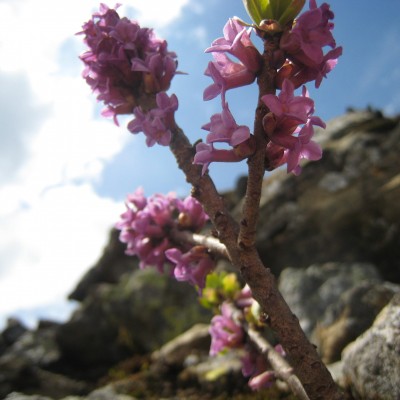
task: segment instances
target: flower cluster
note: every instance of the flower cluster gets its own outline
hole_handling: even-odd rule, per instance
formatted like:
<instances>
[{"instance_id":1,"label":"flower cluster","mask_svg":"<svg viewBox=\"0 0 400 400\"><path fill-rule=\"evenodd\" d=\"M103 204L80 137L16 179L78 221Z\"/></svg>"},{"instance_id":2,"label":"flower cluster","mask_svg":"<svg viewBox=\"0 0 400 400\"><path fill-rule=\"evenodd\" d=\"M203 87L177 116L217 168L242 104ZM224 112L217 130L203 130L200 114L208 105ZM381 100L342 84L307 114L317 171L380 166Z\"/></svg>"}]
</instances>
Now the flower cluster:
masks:
<instances>
[{"instance_id":1,"label":"flower cluster","mask_svg":"<svg viewBox=\"0 0 400 400\"><path fill-rule=\"evenodd\" d=\"M172 136L171 128L175 125L174 114L178 107L178 98L174 95L168 96L164 91L156 94L157 107L149 110L148 112L144 112L141 107L136 107L134 110L135 119L128 124L129 131L135 134L141 132L145 133L146 139L146 143L149 148L156 143L164 146L168 146L171 140Z\"/></svg>"},{"instance_id":2,"label":"flower cluster","mask_svg":"<svg viewBox=\"0 0 400 400\"><path fill-rule=\"evenodd\" d=\"M315 142L311 140L314 133L313 126L316 125L325 128L325 123L318 117L312 115L314 111L314 104L313 100L309 98L306 88L303 87L302 96L294 96L294 85L290 80L285 79L282 89L278 96L272 95L263 95L262 100L270 111L263 119L264 130L270 140L266 151L267 169L273 169L287 162L287 171L297 175L302 171L299 163L302 158L313 160L321 159L322 151L319 145Z\"/></svg>"},{"instance_id":3,"label":"flower cluster","mask_svg":"<svg viewBox=\"0 0 400 400\"><path fill-rule=\"evenodd\" d=\"M289 78L296 87L299 87L305 83L311 81L315 81L315 87L319 87L323 78L336 66L338 57L342 54L342 47L336 47L336 43L332 33L334 25L331 20L335 17L328 4L324 3L318 8L315 0L310 0L310 9L299 16L294 25L293 28L284 32L280 41L280 49L284 51L286 57L286 61L278 73L278 82L282 83L285 78ZM332 47L330 51L324 54L323 49L326 46Z\"/></svg>"},{"instance_id":4,"label":"flower cluster","mask_svg":"<svg viewBox=\"0 0 400 400\"><path fill-rule=\"evenodd\" d=\"M205 277L214 267L214 261L204 246L192 246L186 243L176 243L173 238L171 232L176 231L188 231L194 233L202 229L207 221L207 216L199 202L190 196L183 200L178 199L172 194L164 195L156 194L148 198L143 195L143 191L140 187L132 194L128 196L126 203L126 210L121 216L120 220L115 227L120 230L120 240L127 245L126 254L135 255L140 259L140 268L155 266L162 273L166 265L170 267L175 278L180 281L187 281L193 285L197 285L200 289L204 287Z\"/></svg>"},{"instance_id":5,"label":"flower cluster","mask_svg":"<svg viewBox=\"0 0 400 400\"><path fill-rule=\"evenodd\" d=\"M225 92L230 89L250 84L255 80L258 71L261 65L261 56L256 48L251 41L249 32L235 19L229 19L223 29L224 37L216 39L206 51L212 53L214 61L210 62L205 72L205 74L213 79L214 83L204 90L204 100L210 100L221 94L223 103L225 100ZM240 62L234 62L228 57L226 53L230 54L237 58Z\"/></svg>"},{"instance_id":6,"label":"flower cluster","mask_svg":"<svg viewBox=\"0 0 400 400\"><path fill-rule=\"evenodd\" d=\"M319 145L312 140L314 132L313 126L325 127L324 121L314 115L314 101L309 98L307 90L304 85L300 96L294 96L294 90L309 81L315 81L315 86L319 87L323 78L333 69L342 51L342 47L337 47L332 34L333 25L331 21L334 16L326 2L318 8L315 0L310 0L310 9L299 16L296 21L282 28L277 22L271 25L275 27L270 33L261 26L266 22L261 20L260 26L255 28L260 37L265 41L264 45L268 47L268 40L274 41L279 37L279 44L272 54L272 59L268 61L276 68L275 88L281 90L278 96L268 94L261 97L261 101L270 111L263 119L263 126L268 142L265 151L265 166L268 171L287 163L287 171L298 175L301 171L300 159L317 160L323 155ZM224 28L224 37L214 41L206 51L213 53L214 61L210 62L205 73L215 82L204 90L204 99L209 100L221 93L223 112L211 116L211 122L202 127L210 132L205 143L197 144L194 163L203 165L202 174L206 172L210 163L215 161L232 162L240 161L251 156L255 152L254 138L247 127L237 125L225 99L226 90L254 82L262 64L261 56L251 41L249 31L236 20L230 19ZM213 146L215 142L225 143L230 149L217 149ZM235 56L240 62L236 63L230 60L226 53ZM331 50L325 54L323 48L330 45Z\"/></svg>"},{"instance_id":7,"label":"flower cluster","mask_svg":"<svg viewBox=\"0 0 400 400\"><path fill-rule=\"evenodd\" d=\"M168 144L170 135L169 129L173 124L173 113L178 107L176 98L169 100L170 104L166 106L165 92L170 86L171 81L176 73L177 62L175 53L168 51L166 41L156 37L152 29L140 27L137 22L119 16L116 10L101 4L99 12L94 13L91 20L83 25L83 31L78 33L84 35L84 42L90 49L80 56L85 65L83 76L92 89L97 95L97 99L107 105L102 115L113 117L117 125L117 115L134 113L139 122L133 125L134 133L138 131L140 123L146 120L141 126L147 137L149 146L155 143ZM155 100L156 94L163 95L160 99ZM148 110L152 111L151 116L145 116Z\"/></svg>"},{"instance_id":8,"label":"flower cluster","mask_svg":"<svg viewBox=\"0 0 400 400\"><path fill-rule=\"evenodd\" d=\"M209 330L212 340L210 350L210 355L215 355L228 348L233 348L242 347L244 342L244 331L239 321L235 320L233 316L234 312L231 306L225 301L221 306L221 314L213 317L211 321L211 325Z\"/></svg>"},{"instance_id":9,"label":"flower cluster","mask_svg":"<svg viewBox=\"0 0 400 400\"><path fill-rule=\"evenodd\" d=\"M276 377L274 371L270 371L270 367L264 355L259 352L249 341L243 326L243 321L253 326L257 325L262 328L257 315L258 305L252 297L251 289L246 285L243 289L230 296L232 298L223 301L220 307L220 313L212 318L209 331L211 336L211 340L210 355L216 355L229 349L242 349L243 353L242 360L242 375L250 379L248 383L253 390L257 390L271 386L274 382ZM277 345L274 349L284 356L284 351L280 345Z\"/></svg>"}]
</instances>

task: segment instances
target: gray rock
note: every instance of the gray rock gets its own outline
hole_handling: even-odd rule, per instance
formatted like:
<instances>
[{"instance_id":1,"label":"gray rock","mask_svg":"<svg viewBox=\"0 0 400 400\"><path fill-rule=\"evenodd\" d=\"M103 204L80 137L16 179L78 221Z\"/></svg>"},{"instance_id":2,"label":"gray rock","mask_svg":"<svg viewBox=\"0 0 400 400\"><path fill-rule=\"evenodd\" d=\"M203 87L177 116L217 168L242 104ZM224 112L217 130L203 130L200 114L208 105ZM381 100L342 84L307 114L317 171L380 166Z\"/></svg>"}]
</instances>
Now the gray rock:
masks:
<instances>
[{"instance_id":1,"label":"gray rock","mask_svg":"<svg viewBox=\"0 0 400 400\"><path fill-rule=\"evenodd\" d=\"M36 393L42 395L55 395L80 394L88 391L87 385L50 370L53 365L57 364L60 360L60 356L59 349L55 341L55 334L58 327L56 324L50 325L48 323L46 328L42 327L34 331L25 331L13 345L8 347L4 354L0 358L0 397L4 397L11 392L16 390L25 392Z\"/></svg>"},{"instance_id":2,"label":"gray rock","mask_svg":"<svg viewBox=\"0 0 400 400\"><path fill-rule=\"evenodd\" d=\"M73 315L71 319L60 327L57 338L63 355L71 362L85 368L103 368L103 372L111 365L135 353L145 353L152 352L160 346L186 330L195 323L210 321L210 312L201 307L198 302L198 295L195 289L189 285L180 283L168 276L160 274L156 271L150 268L145 270L138 270L123 279L116 285L100 285Z\"/></svg>"},{"instance_id":3,"label":"gray rock","mask_svg":"<svg viewBox=\"0 0 400 400\"><path fill-rule=\"evenodd\" d=\"M17 392L13 392L6 396L5 399L6 400L54 400L46 396L36 395L26 395L22 393Z\"/></svg>"},{"instance_id":4,"label":"gray rock","mask_svg":"<svg viewBox=\"0 0 400 400\"><path fill-rule=\"evenodd\" d=\"M232 350L225 354L212 357L208 357L208 359L185 368L179 375L179 382L183 385L188 382L195 382L204 390L215 395L216 398L219 395L223 395L227 398L240 387L242 391L248 389L246 381L242 373L242 363L241 358L243 353Z\"/></svg>"},{"instance_id":5,"label":"gray rock","mask_svg":"<svg viewBox=\"0 0 400 400\"><path fill-rule=\"evenodd\" d=\"M118 394L115 390L115 389L113 385L108 385L104 387L103 387L92 392L88 395L87 400L135 400L133 399L135 398L125 394Z\"/></svg>"},{"instance_id":6,"label":"gray rock","mask_svg":"<svg viewBox=\"0 0 400 400\"><path fill-rule=\"evenodd\" d=\"M17 341L28 329L27 328L22 322L17 319L13 318L9 318L7 321L7 324L3 331L0 335L3 342L6 347L11 345Z\"/></svg>"},{"instance_id":7,"label":"gray rock","mask_svg":"<svg viewBox=\"0 0 400 400\"><path fill-rule=\"evenodd\" d=\"M372 327L368 330L354 342L347 346L343 352L343 364L344 378L346 387L350 389L354 397L358 399L369 400L398 400L400 397L400 294L396 294L389 304L383 309L376 319Z\"/></svg>"},{"instance_id":8,"label":"gray rock","mask_svg":"<svg viewBox=\"0 0 400 400\"><path fill-rule=\"evenodd\" d=\"M279 280L279 288L283 296L293 311L299 319L301 327L310 338L318 320L322 317L330 305L337 303L340 297L345 291L362 282L369 281L379 282L381 280L377 271L373 265L364 263L332 263L334 262L320 265L313 265L305 269L291 268L286 268L281 274Z\"/></svg>"},{"instance_id":9,"label":"gray rock","mask_svg":"<svg viewBox=\"0 0 400 400\"><path fill-rule=\"evenodd\" d=\"M40 329L33 331L26 331L13 345L9 352L19 355L22 355L28 359L31 364L43 367L50 365L58 361L60 357L59 349L55 339L57 328L51 328L49 329Z\"/></svg>"},{"instance_id":10,"label":"gray rock","mask_svg":"<svg viewBox=\"0 0 400 400\"><path fill-rule=\"evenodd\" d=\"M318 320L316 328L312 336L312 340L317 346L324 362L329 363L340 360L342 350L348 344L353 341L366 330L370 327L378 314L391 299L395 293L400 293L400 286L388 283L381 283L361 282L341 294L337 302L329 305L322 317Z\"/></svg>"},{"instance_id":11,"label":"gray rock","mask_svg":"<svg viewBox=\"0 0 400 400\"><path fill-rule=\"evenodd\" d=\"M158 350L152 354L152 360L156 363L161 363L173 366L174 365L181 366L187 364L191 364L193 360L197 360L205 355L208 355L210 347L211 341L208 324L196 324L190 329L164 345Z\"/></svg>"}]
</instances>

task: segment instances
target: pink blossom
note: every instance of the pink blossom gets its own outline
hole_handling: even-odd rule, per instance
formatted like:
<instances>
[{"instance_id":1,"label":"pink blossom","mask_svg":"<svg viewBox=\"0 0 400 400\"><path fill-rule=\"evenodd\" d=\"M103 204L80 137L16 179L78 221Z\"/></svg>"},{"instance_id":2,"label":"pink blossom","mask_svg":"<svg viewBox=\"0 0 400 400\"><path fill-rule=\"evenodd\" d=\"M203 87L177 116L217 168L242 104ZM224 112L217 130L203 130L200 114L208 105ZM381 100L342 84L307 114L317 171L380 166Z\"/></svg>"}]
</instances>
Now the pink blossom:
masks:
<instances>
[{"instance_id":1,"label":"pink blossom","mask_svg":"<svg viewBox=\"0 0 400 400\"><path fill-rule=\"evenodd\" d=\"M247 308L252 306L252 305L255 301L253 297L252 298L252 293L250 287L246 284L243 288L235 298L235 304L238 308L242 309Z\"/></svg>"},{"instance_id":2,"label":"pink blossom","mask_svg":"<svg viewBox=\"0 0 400 400\"><path fill-rule=\"evenodd\" d=\"M293 84L289 79L285 79L283 83L282 88L278 96L269 94L263 96L262 101L277 118L289 117L288 118L297 120L304 123L306 122L308 117L314 110L314 104L313 100L309 98L305 91L302 96L294 96L294 90L295 88Z\"/></svg>"},{"instance_id":3,"label":"pink blossom","mask_svg":"<svg viewBox=\"0 0 400 400\"><path fill-rule=\"evenodd\" d=\"M318 8L315 0L310 0L310 10L303 13L298 17L294 26L291 30L285 32L282 37L280 43L280 48L287 52L291 58L305 65L312 66L320 64L323 59L323 46L329 46L333 49L336 45L331 31L333 28L333 23L329 22L335 17L330 9L328 4L324 3Z\"/></svg>"},{"instance_id":4,"label":"pink blossom","mask_svg":"<svg viewBox=\"0 0 400 400\"><path fill-rule=\"evenodd\" d=\"M327 77L327 74L333 70L338 61L338 57L342 55L342 47L337 47L325 54L321 63L312 67L301 64L294 64L293 62L287 61L278 72L277 79L277 86L282 88L282 82L286 79L290 79L296 88L310 81L315 81L315 87L319 88L323 79Z\"/></svg>"},{"instance_id":5,"label":"pink blossom","mask_svg":"<svg viewBox=\"0 0 400 400\"><path fill-rule=\"evenodd\" d=\"M192 232L196 232L203 228L207 218L200 203L190 196L179 201L173 193L167 195L155 194L147 199L143 194L143 189L139 188L132 194L128 195L126 203L126 210L121 216L120 220L115 227L120 230L120 240L127 245L126 254L137 256L140 260L140 268L151 266L156 266L161 273L166 265L173 266L172 261L166 257L166 252L170 249L174 248L180 252L189 254L182 258L193 268L192 275L186 279L202 285L202 277L211 266L211 260L208 255L200 252L190 251L190 246L183 244L181 249L176 249L176 245L169 236L172 229L184 229ZM187 224L182 225L183 214Z\"/></svg>"},{"instance_id":6,"label":"pink blossom","mask_svg":"<svg viewBox=\"0 0 400 400\"><path fill-rule=\"evenodd\" d=\"M296 142L294 147L286 150L287 156L287 169L288 173L292 171L295 175L299 175L301 172L301 168L299 164L301 159L306 159L314 161L319 160L322 156L322 150L320 146L315 142L311 140L314 133L313 128L313 123L311 119L299 130ZM321 125L319 122L318 124L320 127ZM322 126L325 127L325 124Z\"/></svg>"},{"instance_id":7,"label":"pink blossom","mask_svg":"<svg viewBox=\"0 0 400 400\"><path fill-rule=\"evenodd\" d=\"M224 142L228 143L231 146L235 146L247 140L250 136L250 131L248 127L243 125L239 126L236 122L231 112L230 111L227 103L224 103L223 109L221 113L215 114L211 117L210 122L205 125L201 128L210 132L206 139L207 143Z\"/></svg>"},{"instance_id":8,"label":"pink blossom","mask_svg":"<svg viewBox=\"0 0 400 400\"><path fill-rule=\"evenodd\" d=\"M80 57L85 65L83 76L92 89L97 95L97 99L107 105L103 115L112 116L117 124L117 115L132 113L133 109L141 104L143 95L154 94L167 90L176 71L176 54L168 51L166 41L157 38L152 30L147 28L141 28L136 21L131 21L126 18L120 18L116 11L101 3L100 11L93 14L92 19L83 25L83 31L78 33L84 35L84 42L90 48Z\"/></svg>"},{"instance_id":9,"label":"pink blossom","mask_svg":"<svg viewBox=\"0 0 400 400\"><path fill-rule=\"evenodd\" d=\"M205 89L203 95L203 100L210 100L221 94L223 103L225 100L225 92L230 89L248 85L254 82L256 76L255 73L246 68L243 64L234 62L224 53L213 53L214 61L209 63L204 75L210 76L213 79L214 83Z\"/></svg>"},{"instance_id":10,"label":"pink blossom","mask_svg":"<svg viewBox=\"0 0 400 400\"><path fill-rule=\"evenodd\" d=\"M203 165L202 174L205 174L211 162L237 162L241 161L247 157L254 152L253 142L249 140L230 150L222 149L215 149L213 144L209 144L201 142L196 145L196 153L194 157L193 163Z\"/></svg>"},{"instance_id":11,"label":"pink blossom","mask_svg":"<svg viewBox=\"0 0 400 400\"><path fill-rule=\"evenodd\" d=\"M210 163L214 161L223 162L238 162L248 157L255 152L253 138L248 127L243 125L238 125L235 120L231 112L227 103L223 101L223 109L221 113L214 114L208 123L201 128L210 132L207 136L206 143L199 143L196 147L196 153L194 159L194 164L202 164L203 168L202 173L205 173ZM225 143L233 148L230 149L216 149L213 143Z\"/></svg>"},{"instance_id":12,"label":"pink blossom","mask_svg":"<svg viewBox=\"0 0 400 400\"><path fill-rule=\"evenodd\" d=\"M206 249L202 246L196 246L184 253L180 250L176 248L168 249L165 253L167 259L175 265L173 273L175 277L178 281L187 281L191 284L197 286L200 290L204 288L206 277L215 267L215 263L211 258Z\"/></svg>"},{"instance_id":13,"label":"pink blossom","mask_svg":"<svg viewBox=\"0 0 400 400\"><path fill-rule=\"evenodd\" d=\"M315 0L310 0L310 10L305 12L299 16L295 23L293 28L284 32L280 42L280 47L286 54L288 61L278 73L278 82L290 77L296 88L309 81L315 81L315 87L319 87L323 78L335 67L338 58L342 53L342 47L337 47L332 32L334 25L331 20L335 17L328 4L324 3L318 8ZM333 49L325 54L323 48L329 46Z\"/></svg>"},{"instance_id":14,"label":"pink blossom","mask_svg":"<svg viewBox=\"0 0 400 400\"><path fill-rule=\"evenodd\" d=\"M322 152L319 146L315 142L311 140L314 133L313 124L324 128L325 124L320 118L312 115L314 111L314 104L313 100L309 98L307 90L303 85L302 96L294 96L294 85L289 79L285 79L283 83L281 92L278 96L272 95L266 95L262 97L262 101L272 111L264 117L263 122L264 129L271 142L267 145L266 152L266 168L271 170L287 162L287 172L292 172L297 175L302 171L299 165L300 159L317 160L321 158ZM298 127L303 124L302 128Z\"/></svg>"},{"instance_id":15,"label":"pink blossom","mask_svg":"<svg viewBox=\"0 0 400 400\"><path fill-rule=\"evenodd\" d=\"M221 315L217 315L212 318L209 331L211 336L211 340L210 355L215 355L227 348L235 348L243 345L244 333L242 328L233 319L233 313L231 307L228 303L224 302L221 307Z\"/></svg>"},{"instance_id":16,"label":"pink blossom","mask_svg":"<svg viewBox=\"0 0 400 400\"><path fill-rule=\"evenodd\" d=\"M146 144L150 147L157 143L164 146L168 146L172 137L172 130L175 125L174 114L178 107L178 101L175 95L168 96L164 91L156 94L157 107L150 109L146 114L141 107L137 107L133 110L135 117L128 125L128 130L134 134L142 132L146 135Z\"/></svg>"},{"instance_id":17,"label":"pink blossom","mask_svg":"<svg viewBox=\"0 0 400 400\"><path fill-rule=\"evenodd\" d=\"M250 30L246 30L236 19L229 19L225 25L223 30L224 36L215 40L210 47L205 50L205 52L226 52L234 56L240 60L248 70L254 73L257 73L261 64L261 56L260 54L253 44L250 38Z\"/></svg>"},{"instance_id":18,"label":"pink blossom","mask_svg":"<svg viewBox=\"0 0 400 400\"><path fill-rule=\"evenodd\" d=\"M178 217L178 224L180 229L187 229L193 232L199 232L204 226L206 222L209 218L205 212L202 206L196 199L191 196L187 196L184 200L177 200L177 208L179 209L180 213Z\"/></svg>"}]
</instances>

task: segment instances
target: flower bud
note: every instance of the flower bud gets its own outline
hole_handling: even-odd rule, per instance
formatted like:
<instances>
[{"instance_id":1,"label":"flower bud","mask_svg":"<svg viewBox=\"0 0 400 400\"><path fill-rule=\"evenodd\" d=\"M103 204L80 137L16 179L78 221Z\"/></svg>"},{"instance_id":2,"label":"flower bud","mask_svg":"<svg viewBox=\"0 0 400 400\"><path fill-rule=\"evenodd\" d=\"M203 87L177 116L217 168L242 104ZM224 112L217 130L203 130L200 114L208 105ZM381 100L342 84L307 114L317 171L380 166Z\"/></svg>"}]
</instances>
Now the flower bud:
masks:
<instances>
[{"instance_id":1,"label":"flower bud","mask_svg":"<svg viewBox=\"0 0 400 400\"><path fill-rule=\"evenodd\" d=\"M264 20L275 20L282 26L286 25L290 21L294 19L299 13L305 4L305 0L243 0L244 5L249 15L257 26Z\"/></svg>"}]
</instances>

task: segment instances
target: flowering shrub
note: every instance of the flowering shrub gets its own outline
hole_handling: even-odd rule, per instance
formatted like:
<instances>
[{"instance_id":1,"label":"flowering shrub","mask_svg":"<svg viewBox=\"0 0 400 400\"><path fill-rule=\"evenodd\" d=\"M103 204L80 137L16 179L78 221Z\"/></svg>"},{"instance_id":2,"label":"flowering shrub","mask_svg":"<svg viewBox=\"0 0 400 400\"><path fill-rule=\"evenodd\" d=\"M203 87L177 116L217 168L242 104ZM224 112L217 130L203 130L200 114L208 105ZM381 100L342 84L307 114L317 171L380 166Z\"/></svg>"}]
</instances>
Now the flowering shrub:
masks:
<instances>
[{"instance_id":1,"label":"flowering shrub","mask_svg":"<svg viewBox=\"0 0 400 400\"><path fill-rule=\"evenodd\" d=\"M212 338L211 355L234 348L243 350L243 372L253 390L269 386L277 378L285 380L295 395L303 399L342 399L340 394L312 344L308 342L295 317L280 294L270 271L262 263L255 247L255 237L262 182L264 173L286 164L288 173L301 174L301 159L318 160L322 155L321 147L313 140L314 126L325 127L325 123L314 114L315 106L304 84L312 81L318 87L335 66L342 51L336 44L332 34L334 14L326 2L318 7L315 0L309 0L309 9L298 16L306 0L242 0L253 22L249 24L236 18L229 19L223 29L223 37L216 39L206 51L213 56L204 73L213 81L204 91L203 98L207 101L220 96L222 111L212 116L202 128L208 132L206 138L193 147L175 121L175 112L178 108L178 96L166 93L177 70L176 54L168 50L166 41L156 37L152 29L140 27L138 23L119 16L116 10L101 4L100 9L83 27L84 40L89 50L80 57L85 65L83 77L106 106L103 115L113 117L116 124L119 114L132 114L134 118L127 127L134 135L143 131L148 147L155 145L169 146L184 174L193 187L192 196L182 200L172 195L156 194L146 199L141 189L128 196L125 210L116 226L121 231L120 238L127 246L126 253L139 257L141 269L152 265L162 272L169 271L178 281L187 281L198 288L203 304L214 309L217 314L211 321L210 331ZM247 159L249 175L240 223L235 221L218 193L208 173L211 162L237 162ZM228 106L228 91L254 82L258 84L259 94L253 129L237 123ZM214 275L215 259L225 256L240 272L247 285L241 289L234 275ZM262 335L265 319L281 344L277 347L271 346ZM213 236L205 236L201 234L208 218L213 225ZM263 52L259 51L252 41L252 33L262 42ZM225 149L216 148L215 143L224 143ZM284 358L287 352L292 367Z\"/></svg>"}]
</instances>

